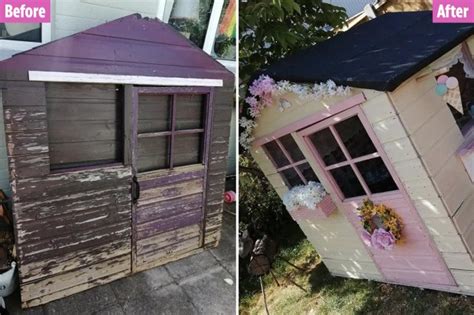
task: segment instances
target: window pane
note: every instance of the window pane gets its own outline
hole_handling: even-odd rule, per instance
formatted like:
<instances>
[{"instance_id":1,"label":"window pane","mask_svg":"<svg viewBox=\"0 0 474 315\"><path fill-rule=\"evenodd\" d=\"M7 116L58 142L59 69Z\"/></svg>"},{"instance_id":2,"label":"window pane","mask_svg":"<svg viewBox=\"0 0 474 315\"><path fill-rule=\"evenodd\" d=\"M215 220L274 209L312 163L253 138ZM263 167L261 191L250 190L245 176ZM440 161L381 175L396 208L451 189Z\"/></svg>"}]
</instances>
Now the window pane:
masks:
<instances>
[{"instance_id":1,"label":"window pane","mask_svg":"<svg viewBox=\"0 0 474 315\"><path fill-rule=\"evenodd\" d=\"M301 179L297 173L292 167L281 172L281 174L285 180L287 184L290 188L299 185L304 185L304 183Z\"/></svg>"},{"instance_id":2,"label":"window pane","mask_svg":"<svg viewBox=\"0 0 474 315\"><path fill-rule=\"evenodd\" d=\"M299 171L300 170L304 177L308 182L311 181L319 182L319 180L309 164L310 163L305 163L303 164L298 166Z\"/></svg>"},{"instance_id":3,"label":"window pane","mask_svg":"<svg viewBox=\"0 0 474 315\"><path fill-rule=\"evenodd\" d=\"M293 160L293 162L297 162L305 159L304 155L303 154L298 147L296 143L291 135L287 135L278 139L282 145L288 153Z\"/></svg>"},{"instance_id":4,"label":"window pane","mask_svg":"<svg viewBox=\"0 0 474 315\"><path fill-rule=\"evenodd\" d=\"M330 171L334 179L345 197L346 198L350 198L360 196L362 196L366 194L363 188L352 169L350 166L345 166L343 167L334 169Z\"/></svg>"},{"instance_id":5,"label":"window pane","mask_svg":"<svg viewBox=\"0 0 474 315\"><path fill-rule=\"evenodd\" d=\"M143 172L167 168L169 167L169 139L168 135L163 137L139 138L138 143L137 166L138 172Z\"/></svg>"},{"instance_id":6,"label":"window pane","mask_svg":"<svg viewBox=\"0 0 474 315\"><path fill-rule=\"evenodd\" d=\"M66 83L48 83L46 87L47 115L50 169L61 169L84 166L90 166L123 161L123 91L114 85L97 85Z\"/></svg>"},{"instance_id":7,"label":"window pane","mask_svg":"<svg viewBox=\"0 0 474 315\"><path fill-rule=\"evenodd\" d=\"M177 135L175 138L173 160L173 166L181 166L186 165L197 164L202 162L202 142L203 138L202 134L192 134L188 135Z\"/></svg>"},{"instance_id":8,"label":"window pane","mask_svg":"<svg viewBox=\"0 0 474 315\"><path fill-rule=\"evenodd\" d=\"M176 95L176 130L191 129L204 129L203 117L204 119L204 106L206 98L204 95Z\"/></svg>"},{"instance_id":9,"label":"window pane","mask_svg":"<svg viewBox=\"0 0 474 315\"><path fill-rule=\"evenodd\" d=\"M267 155L271 156L271 157L276 165L274 165L278 168L280 168L289 164L288 160L285 156L283 152L275 141L273 141L264 145Z\"/></svg>"},{"instance_id":10,"label":"window pane","mask_svg":"<svg viewBox=\"0 0 474 315\"><path fill-rule=\"evenodd\" d=\"M375 147L367 133L363 125L358 117L354 116L335 125L335 129L341 138L351 157L355 158L367 155L372 153L377 152Z\"/></svg>"},{"instance_id":11,"label":"window pane","mask_svg":"<svg viewBox=\"0 0 474 315\"><path fill-rule=\"evenodd\" d=\"M398 188L389 172L381 158L373 159L357 163L356 165L372 193L378 193L396 190L398 190Z\"/></svg>"},{"instance_id":12,"label":"window pane","mask_svg":"<svg viewBox=\"0 0 474 315\"><path fill-rule=\"evenodd\" d=\"M169 20L169 24L175 28L186 37L196 44L197 46L202 48L203 46L211 12L214 1L208 0L175 0L171 12Z\"/></svg>"},{"instance_id":13,"label":"window pane","mask_svg":"<svg viewBox=\"0 0 474 315\"><path fill-rule=\"evenodd\" d=\"M0 23L0 39L15 40L19 41L36 42L41 42L41 23Z\"/></svg>"},{"instance_id":14,"label":"window pane","mask_svg":"<svg viewBox=\"0 0 474 315\"><path fill-rule=\"evenodd\" d=\"M323 159L324 163L328 166L345 161L345 157L337 142L334 137L329 128L327 128L313 134L308 137L314 145L321 158Z\"/></svg>"},{"instance_id":15,"label":"window pane","mask_svg":"<svg viewBox=\"0 0 474 315\"><path fill-rule=\"evenodd\" d=\"M172 97L171 95L161 95L139 94L138 117L138 133L154 132L167 131L171 130L171 122L170 118Z\"/></svg>"},{"instance_id":16,"label":"window pane","mask_svg":"<svg viewBox=\"0 0 474 315\"><path fill-rule=\"evenodd\" d=\"M215 41L213 55L220 59L235 60L236 54L236 0L225 0L223 9L221 15Z\"/></svg>"}]
</instances>

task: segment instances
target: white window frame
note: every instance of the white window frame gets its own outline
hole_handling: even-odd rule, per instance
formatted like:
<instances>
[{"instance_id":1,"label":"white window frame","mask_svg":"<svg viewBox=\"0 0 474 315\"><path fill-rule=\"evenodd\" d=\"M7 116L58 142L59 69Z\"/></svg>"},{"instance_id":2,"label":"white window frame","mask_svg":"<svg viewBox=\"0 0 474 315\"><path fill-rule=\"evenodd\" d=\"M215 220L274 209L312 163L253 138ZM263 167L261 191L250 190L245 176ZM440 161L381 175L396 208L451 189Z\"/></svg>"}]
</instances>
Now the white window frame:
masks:
<instances>
[{"instance_id":1,"label":"white window frame","mask_svg":"<svg viewBox=\"0 0 474 315\"><path fill-rule=\"evenodd\" d=\"M202 48L207 54L212 55L213 50L215 42L217 35L217 31L219 26L219 22L224 6L224 0L214 0L214 1L207 29L204 43ZM173 5L176 0L159 0L157 7L157 17L166 23L168 23L171 12ZM226 67L226 68L234 73L236 72L236 60L228 60L216 58L216 60Z\"/></svg>"},{"instance_id":2,"label":"white window frame","mask_svg":"<svg viewBox=\"0 0 474 315\"><path fill-rule=\"evenodd\" d=\"M3 49L22 52L44 44L50 42L52 37L51 34L51 23L41 23L41 42L35 42L16 40L0 39L0 49L3 50Z\"/></svg>"}]
</instances>

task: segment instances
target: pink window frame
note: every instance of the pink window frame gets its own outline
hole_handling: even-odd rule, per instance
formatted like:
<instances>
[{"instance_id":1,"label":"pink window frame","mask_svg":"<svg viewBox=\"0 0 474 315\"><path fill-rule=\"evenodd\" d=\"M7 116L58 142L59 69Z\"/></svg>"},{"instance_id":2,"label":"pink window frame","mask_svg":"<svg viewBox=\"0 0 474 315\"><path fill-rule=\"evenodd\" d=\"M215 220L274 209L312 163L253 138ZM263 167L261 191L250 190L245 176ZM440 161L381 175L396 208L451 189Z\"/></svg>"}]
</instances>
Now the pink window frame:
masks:
<instances>
[{"instance_id":1,"label":"pink window frame","mask_svg":"<svg viewBox=\"0 0 474 315\"><path fill-rule=\"evenodd\" d=\"M291 188L285 177L282 173L284 171L292 168L298 175L305 185L309 182L307 180L303 174L298 168L298 166L302 165L308 162L306 158L302 160L295 162L291 157L291 156L280 141L281 137L268 142L265 144L275 141L287 160L290 163L282 167L278 167L276 162L275 162L271 153L266 150L265 145L261 145L265 153L272 163L276 169L276 171L284 180L288 188Z\"/></svg>"},{"instance_id":2,"label":"pink window frame","mask_svg":"<svg viewBox=\"0 0 474 315\"><path fill-rule=\"evenodd\" d=\"M323 171L325 176L333 187L340 200L344 202L357 201L363 198L374 198L398 194L402 191L402 184L398 177L376 136L368 120L364 114L360 106L355 106L347 110L324 120L317 122L313 125L296 133L303 139L306 146L310 151L315 159L319 168ZM368 155L352 159L341 139L333 126L338 123L355 116L358 117L377 151ZM397 190L372 194L356 165L354 164L362 161L371 160L369 159L381 158L385 165L390 175L397 186ZM328 166L327 167L309 138L309 135L329 127L346 159L346 161ZM365 192L366 195L347 198L344 195L329 170L349 165L357 177Z\"/></svg>"}]
</instances>

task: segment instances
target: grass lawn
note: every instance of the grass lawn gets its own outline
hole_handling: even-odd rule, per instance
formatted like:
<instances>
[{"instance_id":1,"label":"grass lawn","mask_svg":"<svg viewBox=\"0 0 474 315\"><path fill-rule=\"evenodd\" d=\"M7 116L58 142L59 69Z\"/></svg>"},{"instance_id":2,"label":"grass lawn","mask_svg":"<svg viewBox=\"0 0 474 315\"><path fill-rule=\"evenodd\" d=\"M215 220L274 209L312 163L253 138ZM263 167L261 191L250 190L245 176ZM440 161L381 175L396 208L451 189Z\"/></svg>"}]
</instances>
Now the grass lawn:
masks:
<instances>
[{"instance_id":1,"label":"grass lawn","mask_svg":"<svg viewBox=\"0 0 474 315\"><path fill-rule=\"evenodd\" d=\"M349 279L331 276L316 252L307 240L302 240L293 245L282 249L280 254L294 264L307 270L307 272L301 272L288 265L281 260L277 260L274 265L274 271L281 286L277 286L270 274L264 277L265 288L270 315L279 314L386 314L474 314L474 297L470 297L428 290L393 285L364 280ZM259 285L258 278L241 280L240 297L240 314L265 314L263 299ZM281 275L287 275L306 289L307 293L285 280Z\"/></svg>"}]
</instances>

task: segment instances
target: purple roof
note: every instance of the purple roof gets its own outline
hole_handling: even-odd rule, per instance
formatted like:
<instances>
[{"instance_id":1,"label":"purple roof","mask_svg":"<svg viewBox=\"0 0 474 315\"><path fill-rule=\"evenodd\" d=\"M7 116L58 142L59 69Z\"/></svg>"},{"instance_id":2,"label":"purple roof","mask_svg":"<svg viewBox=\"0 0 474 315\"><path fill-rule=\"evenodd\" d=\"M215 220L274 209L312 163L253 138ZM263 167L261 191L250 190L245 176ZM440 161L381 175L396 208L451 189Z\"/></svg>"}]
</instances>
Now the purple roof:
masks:
<instances>
[{"instance_id":1,"label":"purple roof","mask_svg":"<svg viewBox=\"0 0 474 315\"><path fill-rule=\"evenodd\" d=\"M167 24L155 19L142 18L139 14L133 14L46 44L16 55L9 59L0 62L0 79L28 80L28 70L71 72L102 74L132 75L170 77L201 78L232 80L235 76L223 66L177 31Z\"/></svg>"}]
</instances>

